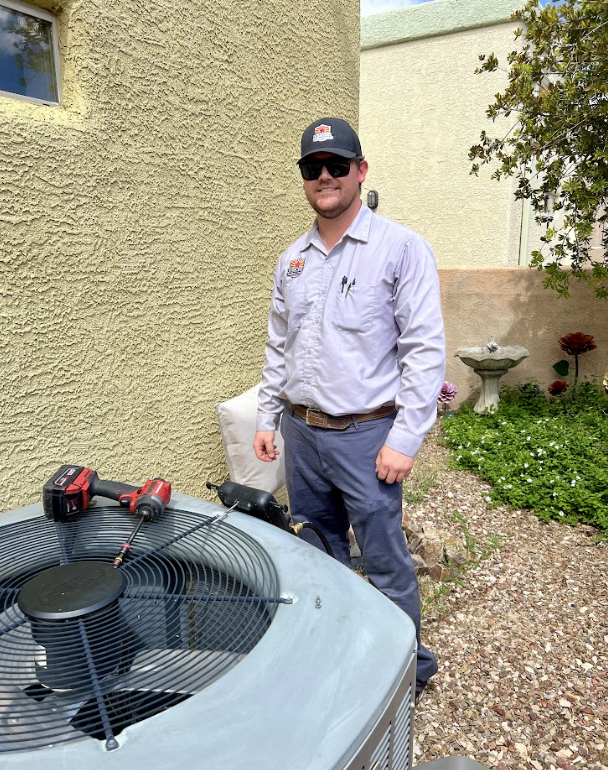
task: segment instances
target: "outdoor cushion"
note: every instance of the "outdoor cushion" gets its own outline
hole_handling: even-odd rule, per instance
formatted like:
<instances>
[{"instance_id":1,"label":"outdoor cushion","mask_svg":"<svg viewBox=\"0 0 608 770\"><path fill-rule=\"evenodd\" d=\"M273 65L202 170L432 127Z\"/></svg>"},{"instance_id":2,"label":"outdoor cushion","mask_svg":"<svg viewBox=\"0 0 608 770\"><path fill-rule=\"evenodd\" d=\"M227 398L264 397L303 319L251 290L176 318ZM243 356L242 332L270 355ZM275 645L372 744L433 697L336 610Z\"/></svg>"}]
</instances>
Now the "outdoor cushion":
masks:
<instances>
[{"instance_id":1,"label":"outdoor cushion","mask_svg":"<svg viewBox=\"0 0 608 770\"><path fill-rule=\"evenodd\" d=\"M285 484L283 441L278 430L275 435L275 443L280 453L278 459L273 462L267 463L258 460L253 449L253 443L256 425L259 384L240 395L221 403L216 406L230 479L235 482L253 487L273 494Z\"/></svg>"}]
</instances>

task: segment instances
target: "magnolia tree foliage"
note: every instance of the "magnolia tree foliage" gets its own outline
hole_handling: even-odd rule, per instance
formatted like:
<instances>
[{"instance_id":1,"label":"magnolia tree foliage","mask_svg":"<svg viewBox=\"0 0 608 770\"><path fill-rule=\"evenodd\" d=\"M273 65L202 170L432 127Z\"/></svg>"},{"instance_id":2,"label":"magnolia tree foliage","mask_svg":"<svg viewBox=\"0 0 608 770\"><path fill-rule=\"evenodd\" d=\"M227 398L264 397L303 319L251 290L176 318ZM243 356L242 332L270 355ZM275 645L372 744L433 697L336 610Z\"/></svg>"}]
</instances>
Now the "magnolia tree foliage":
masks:
<instances>
[{"instance_id":1,"label":"magnolia tree foliage","mask_svg":"<svg viewBox=\"0 0 608 770\"><path fill-rule=\"evenodd\" d=\"M472 172L476 174L481 166L493 160L498 164L493 177L515 176L517 180L516 199L529 199L537 221L543 228L542 249L531 253L531 266L545 272L544 284L566 297L571 276L587 280L599 298L608 298L608 34L608 0L564 0L559 4L540 8L537 0L531 0L511 17L523 24L515 32L518 48L508 55L508 88L496 96L486 113L493 121L503 115L513 122L503 137L491 138L484 130L479 144L471 148ZM590 257L590 241L595 224L599 222L602 244L601 255ZM497 56L491 54L479 56L482 63L477 73L492 72L500 68Z\"/></svg>"}]
</instances>

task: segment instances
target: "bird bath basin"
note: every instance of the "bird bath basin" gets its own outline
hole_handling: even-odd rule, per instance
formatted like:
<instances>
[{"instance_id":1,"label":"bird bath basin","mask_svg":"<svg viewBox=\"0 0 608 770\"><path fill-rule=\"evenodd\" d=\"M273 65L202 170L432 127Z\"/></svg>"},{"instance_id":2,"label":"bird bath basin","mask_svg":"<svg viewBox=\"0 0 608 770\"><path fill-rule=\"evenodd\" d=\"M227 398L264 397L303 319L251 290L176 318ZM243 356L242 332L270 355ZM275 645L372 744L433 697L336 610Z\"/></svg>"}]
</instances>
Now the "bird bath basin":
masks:
<instances>
[{"instance_id":1,"label":"bird bath basin","mask_svg":"<svg viewBox=\"0 0 608 770\"><path fill-rule=\"evenodd\" d=\"M499 346L491 336L487 345L468 348L462 348L456 351L455 356L460 358L464 364L472 368L480 376L482 383L480 396L474 407L475 412L482 413L487 409L494 410L498 406L499 398L499 380L510 369L516 366L524 359L529 356L529 352L526 348L519 346Z\"/></svg>"}]
</instances>

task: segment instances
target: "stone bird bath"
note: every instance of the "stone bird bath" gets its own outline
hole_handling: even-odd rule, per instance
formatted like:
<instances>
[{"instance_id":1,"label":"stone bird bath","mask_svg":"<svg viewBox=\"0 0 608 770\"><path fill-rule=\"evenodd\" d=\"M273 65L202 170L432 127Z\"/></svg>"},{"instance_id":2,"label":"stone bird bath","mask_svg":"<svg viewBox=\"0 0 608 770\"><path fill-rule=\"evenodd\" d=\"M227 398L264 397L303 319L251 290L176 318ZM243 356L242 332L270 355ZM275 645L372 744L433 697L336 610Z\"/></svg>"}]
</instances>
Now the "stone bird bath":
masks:
<instances>
[{"instance_id":1,"label":"stone bird bath","mask_svg":"<svg viewBox=\"0 0 608 770\"><path fill-rule=\"evenodd\" d=\"M468 348L462 348L456 351L455 356L460 358L463 363L472 368L480 377L482 381L481 393L477 402L474 407L475 413L482 413L487 409L493 410L497 408L499 400L499 380L510 369L515 367L524 359L529 356L529 352L526 348L519 346L500 347L491 336L488 345Z\"/></svg>"}]
</instances>

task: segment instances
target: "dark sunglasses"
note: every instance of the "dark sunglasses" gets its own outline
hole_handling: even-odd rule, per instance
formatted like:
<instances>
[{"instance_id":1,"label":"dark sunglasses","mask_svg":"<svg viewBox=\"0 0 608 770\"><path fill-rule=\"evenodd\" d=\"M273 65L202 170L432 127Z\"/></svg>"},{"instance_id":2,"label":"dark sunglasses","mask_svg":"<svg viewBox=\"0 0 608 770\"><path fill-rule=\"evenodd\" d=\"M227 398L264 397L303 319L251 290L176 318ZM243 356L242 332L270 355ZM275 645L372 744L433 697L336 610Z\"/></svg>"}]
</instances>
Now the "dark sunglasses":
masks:
<instances>
[{"instance_id":1,"label":"dark sunglasses","mask_svg":"<svg viewBox=\"0 0 608 770\"><path fill-rule=\"evenodd\" d=\"M351 159L335 157L324 159L302 159L298 164L301 172L302 178L307 181L315 180L319 178L325 166L330 176L334 178L345 177L350 173Z\"/></svg>"}]
</instances>

